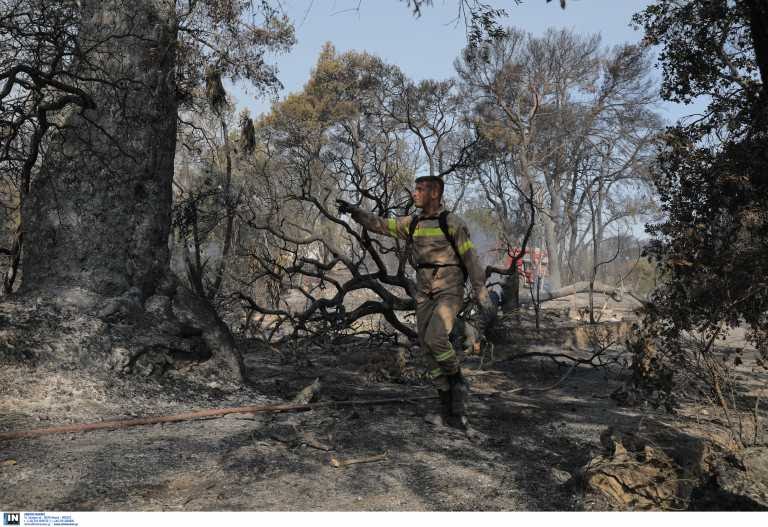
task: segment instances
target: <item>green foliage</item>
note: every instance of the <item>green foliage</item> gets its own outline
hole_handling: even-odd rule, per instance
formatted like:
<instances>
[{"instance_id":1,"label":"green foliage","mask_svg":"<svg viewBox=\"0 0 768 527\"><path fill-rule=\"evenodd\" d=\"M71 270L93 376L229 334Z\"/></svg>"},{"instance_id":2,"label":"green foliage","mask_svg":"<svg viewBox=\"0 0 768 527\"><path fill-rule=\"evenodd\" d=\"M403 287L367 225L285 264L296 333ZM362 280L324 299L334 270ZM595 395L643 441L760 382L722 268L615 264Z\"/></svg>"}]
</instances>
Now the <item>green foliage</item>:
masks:
<instances>
[{"instance_id":1,"label":"green foliage","mask_svg":"<svg viewBox=\"0 0 768 527\"><path fill-rule=\"evenodd\" d=\"M668 336L677 337L680 332L695 329L709 334L723 323L734 327L744 321L752 328L755 338L768 329L768 220L768 195L764 173L768 169L764 88L759 76L755 50L755 27L749 13L750 2L696 0L656 2L635 17L635 22L645 29L647 43L662 46L663 83L662 94L666 100L688 102L704 96L710 101L707 110L702 117L681 122L667 130L664 146L653 174L667 221L648 228L654 239L649 250L666 281L654 294L657 311L654 316Z\"/></svg>"},{"instance_id":2,"label":"green foliage","mask_svg":"<svg viewBox=\"0 0 768 527\"><path fill-rule=\"evenodd\" d=\"M294 29L287 17L280 12L279 4L266 1L220 0L178 1L175 15L178 26L177 55L177 88L180 100L186 103L193 103L195 96L210 77L211 73L235 81L242 80L258 92L267 92L280 87L276 67L267 63L264 56L266 52L284 52L290 49L295 42Z\"/></svg>"}]
</instances>

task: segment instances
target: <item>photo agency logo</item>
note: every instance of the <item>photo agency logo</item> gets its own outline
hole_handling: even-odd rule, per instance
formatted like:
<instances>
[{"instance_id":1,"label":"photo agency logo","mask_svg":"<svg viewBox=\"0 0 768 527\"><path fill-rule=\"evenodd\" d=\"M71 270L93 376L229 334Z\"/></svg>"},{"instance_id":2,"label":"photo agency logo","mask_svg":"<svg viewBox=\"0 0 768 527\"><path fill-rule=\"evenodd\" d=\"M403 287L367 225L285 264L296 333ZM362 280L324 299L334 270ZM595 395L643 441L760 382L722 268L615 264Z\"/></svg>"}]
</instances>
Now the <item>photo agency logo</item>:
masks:
<instances>
[{"instance_id":1,"label":"photo agency logo","mask_svg":"<svg viewBox=\"0 0 768 527\"><path fill-rule=\"evenodd\" d=\"M8 512L3 514L3 525L12 526L20 526L20 513L16 512Z\"/></svg>"}]
</instances>

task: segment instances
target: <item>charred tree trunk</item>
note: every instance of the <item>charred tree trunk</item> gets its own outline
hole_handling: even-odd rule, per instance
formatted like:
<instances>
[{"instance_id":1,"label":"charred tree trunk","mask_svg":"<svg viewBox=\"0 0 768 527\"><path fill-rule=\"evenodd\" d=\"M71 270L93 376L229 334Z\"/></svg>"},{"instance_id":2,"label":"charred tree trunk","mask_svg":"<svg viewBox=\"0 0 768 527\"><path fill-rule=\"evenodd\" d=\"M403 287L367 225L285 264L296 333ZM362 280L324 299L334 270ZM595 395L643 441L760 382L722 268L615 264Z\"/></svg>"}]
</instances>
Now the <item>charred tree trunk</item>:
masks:
<instances>
[{"instance_id":1,"label":"charred tree trunk","mask_svg":"<svg viewBox=\"0 0 768 527\"><path fill-rule=\"evenodd\" d=\"M164 12L163 2L145 0L133 1L83 1L83 23L81 29L81 48L84 54L73 67L76 77L100 80L83 82L97 108L61 116L61 128L50 137L49 146L21 210L26 240L22 260L23 292L65 286L78 286L107 296L118 296L135 287L146 296L150 296L168 267L172 177L176 135L176 106L174 76L175 36L173 13Z\"/></svg>"},{"instance_id":2,"label":"charred tree trunk","mask_svg":"<svg viewBox=\"0 0 768 527\"><path fill-rule=\"evenodd\" d=\"M502 285L502 299L503 297L502 310L503 313L509 313L513 312L520 307L520 286L519 288L520 278L516 272L506 277Z\"/></svg>"},{"instance_id":3,"label":"charred tree trunk","mask_svg":"<svg viewBox=\"0 0 768 527\"><path fill-rule=\"evenodd\" d=\"M242 376L242 364L229 332L207 302L198 302L169 273L169 246L177 114L175 71L177 28L174 3L161 0L83 0L79 34L81 55L72 66L72 76L94 101L96 108L50 116L52 131L39 168L22 203L23 242L21 295L57 304L68 303L82 316L96 321L89 343L79 353L79 363L104 364L127 372L141 357L153 355L211 357L210 366L233 379Z\"/></svg>"},{"instance_id":4,"label":"charred tree trunk","mask_svg":"<svg viewBox=\"0 0 768 527\"><path fill-rule=\"evenodd\" d=\"M762 80L764 87L768 81L768 5L763 0L748 0L746 3L748 10L750 29L756 57Z\"/></svg>"},{"instance_id":5,"label":"charred tree trunk","mask_svg":"<svg viewBox=\"0 0 768 527\"><path fill-rule=\"evenodd\" d=\"M752 141L754 145L749 154L752 159L752 168L750 179L756 187L762 191L768 186L768 175L766 175L765 167L768 163L768 153L766 148L768 129L768 6L764 0L747 0L746 4L749 24L757 63L762 83L762 88L756 108L753 123Z\"/></svg>"}]
</instances>

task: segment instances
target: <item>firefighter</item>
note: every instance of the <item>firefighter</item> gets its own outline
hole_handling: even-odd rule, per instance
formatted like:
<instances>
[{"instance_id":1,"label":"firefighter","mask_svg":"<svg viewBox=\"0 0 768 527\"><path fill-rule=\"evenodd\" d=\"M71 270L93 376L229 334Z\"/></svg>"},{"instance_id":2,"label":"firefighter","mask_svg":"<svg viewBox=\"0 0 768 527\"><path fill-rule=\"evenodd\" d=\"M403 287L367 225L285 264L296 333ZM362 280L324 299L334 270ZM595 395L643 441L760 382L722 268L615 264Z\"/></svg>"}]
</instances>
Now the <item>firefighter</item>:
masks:
<instances>
[{"instance_id":1,"label":"firefighter","mask_svg":"<svg viewBox=\"0 0 768 527\"><path fill-rule=\"evenodd\" d=\"M445 210L442 203L444 184L440 177L424 176L415 180L414 204L422 213L398 218L382 218L358 208L343 200L337 200L340 214L349 213L352 218L370 231L410 241L417 270L416 314L418 334L421 346L430 365L429 375L438 391L441 405L440 413L424 417L427 421L469 431L465 408L469 385L462 374L458 356L448 339L462 305L465 283L468 277L472 285L474 299L482 309L478 324L481 336L495 313L485 286L485 273L469 235L467 227L461 218Z\"/></svg>"}]
</instances>

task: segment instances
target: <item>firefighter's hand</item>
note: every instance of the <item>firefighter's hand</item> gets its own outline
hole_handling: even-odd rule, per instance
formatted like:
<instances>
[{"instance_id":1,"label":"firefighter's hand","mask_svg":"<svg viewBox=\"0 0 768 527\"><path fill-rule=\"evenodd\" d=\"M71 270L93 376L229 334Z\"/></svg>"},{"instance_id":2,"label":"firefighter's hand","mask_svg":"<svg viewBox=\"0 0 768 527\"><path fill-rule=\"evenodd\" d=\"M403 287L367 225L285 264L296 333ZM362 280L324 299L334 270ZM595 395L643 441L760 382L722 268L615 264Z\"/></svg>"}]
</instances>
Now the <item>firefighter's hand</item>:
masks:
<instances>
[{"instance_id":1,"label":"firefighter's hand","mask_svg":"<svg viewBox=\"0 0 768 527\"><path fill-rule=\"evenodd\" d=\"M485 337L481 335L473 344L471 349L469 350L472 355L476 356L480 356L484 354L488 350L491 345L489 341Z\"/></svg>"},{"instance_id":2,"label":"firefighter's hand","mask_svg":"<svg viewBox=\"0 0 768 527\"><path fill-rule=\"evenodd\" d=\"M351 203L347 201L340 199L336 199L338 210L338 214L347 214L352 212L356 207Z\"/></svg>"}]
</instances>

